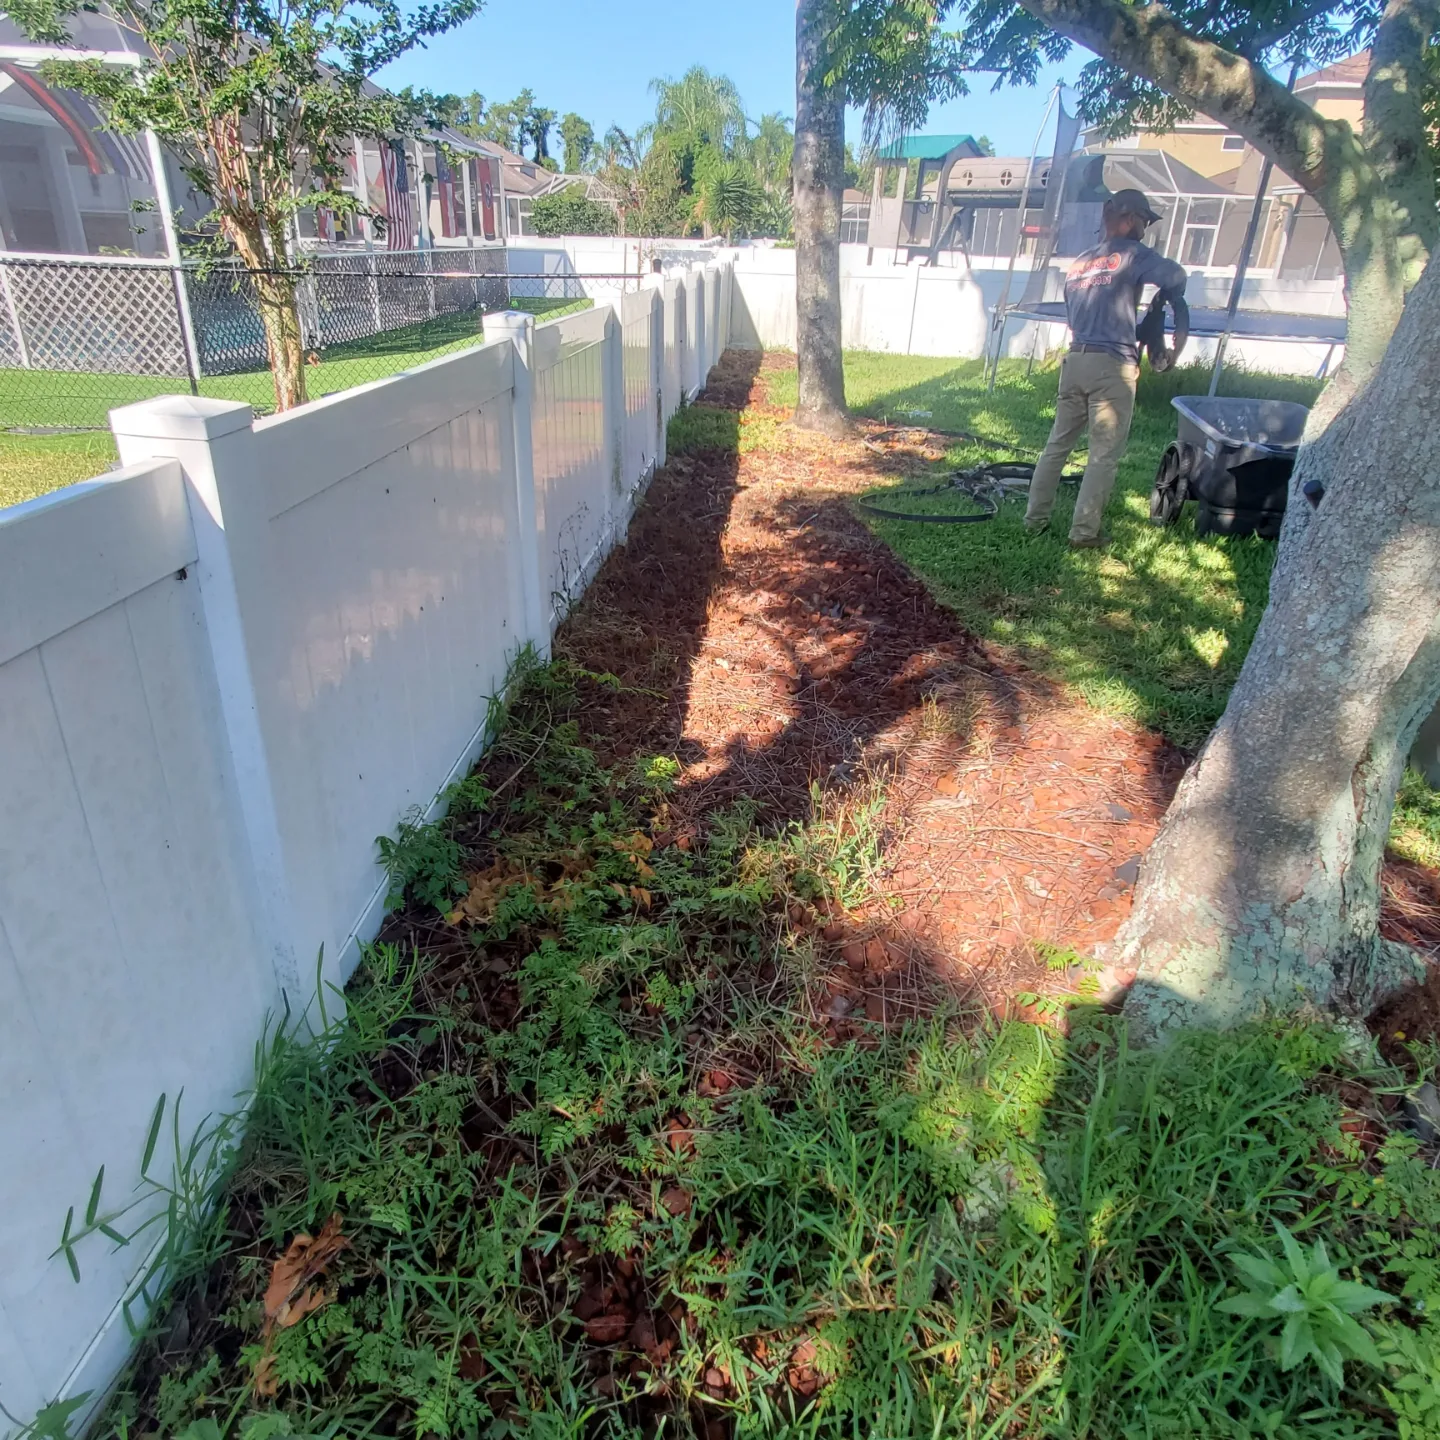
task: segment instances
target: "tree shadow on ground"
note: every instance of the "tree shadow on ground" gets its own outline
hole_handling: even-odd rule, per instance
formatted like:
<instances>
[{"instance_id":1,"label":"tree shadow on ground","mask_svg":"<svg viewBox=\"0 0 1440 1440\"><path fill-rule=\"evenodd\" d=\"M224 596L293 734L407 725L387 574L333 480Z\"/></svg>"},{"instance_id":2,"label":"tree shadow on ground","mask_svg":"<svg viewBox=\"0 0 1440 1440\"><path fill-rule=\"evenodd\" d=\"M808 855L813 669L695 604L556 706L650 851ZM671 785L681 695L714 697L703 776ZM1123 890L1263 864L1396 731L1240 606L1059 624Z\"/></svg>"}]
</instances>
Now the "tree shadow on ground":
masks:
<instances>
[{"instance_id":1,"label":"tree shadow on ground","mask_svg":"<svg viewBox=\"0 0 1440 1440\"><path fill-rule=\"evenodd\" d=\"M557 653L615 682L588 681L587 739L609 762L630 761L642 750L677 755L686 769L671 802L676 829L700 832L706 815L738 801L755 807L764 825L821 821L890 899L812 921L832 970L817 1003L836 1039L854 1032L859 1016L890 1021L925 1011L940 989L997 1008L1057 985L1047 953L1113 934L1133 874L1118 875L1146 845L1181 768L1175 752L1099 720L1093 736L1104 784L1085 776L1081 794L1055 775L1055 735L1089 726L1063 692L973 638L902 561L855 517L849 497L895 472L891 458L786 431L778 443L738 464L759 405L740 415L755 391L760 356L731 351L712 374L706 393L672 427L672 460L659 474L629 533L556 639ZM1007 795L968 796L1000 759L1008 765ZM1062 758L1078 771L1090 763L1072 742ZM945 872L963 859L952 884Z\"/></svg>"}]
</instances>

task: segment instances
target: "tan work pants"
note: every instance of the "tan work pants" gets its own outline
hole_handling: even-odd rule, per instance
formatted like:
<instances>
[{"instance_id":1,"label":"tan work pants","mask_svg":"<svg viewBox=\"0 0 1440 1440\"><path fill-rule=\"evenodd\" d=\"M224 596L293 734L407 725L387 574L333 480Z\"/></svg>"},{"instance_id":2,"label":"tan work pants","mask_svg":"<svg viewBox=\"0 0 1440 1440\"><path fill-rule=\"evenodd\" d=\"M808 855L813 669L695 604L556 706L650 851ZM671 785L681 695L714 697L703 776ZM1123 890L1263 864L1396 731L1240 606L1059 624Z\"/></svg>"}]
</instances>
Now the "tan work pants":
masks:
<instances>
[{"instance_id":1,"label":"tan work pants","mask_svg":"<svg viewBox=\"0 0 1440 1440\"><path fill-rule=\"evenodd\" d=\"M1028 528L1041 529L1048 521L1065 463L1084 429L1089 428L1089 457L1074 511L1069 537L1072 542L1094 540L1100 533L1103 513L1114 485L1118 464L1125 448L1133 414L1138 365L1104 352L1068 352L1061 369L1055 421L1048 441L1036 466L1030 488L1025 522Z\"/></svg>"}]
</instances>

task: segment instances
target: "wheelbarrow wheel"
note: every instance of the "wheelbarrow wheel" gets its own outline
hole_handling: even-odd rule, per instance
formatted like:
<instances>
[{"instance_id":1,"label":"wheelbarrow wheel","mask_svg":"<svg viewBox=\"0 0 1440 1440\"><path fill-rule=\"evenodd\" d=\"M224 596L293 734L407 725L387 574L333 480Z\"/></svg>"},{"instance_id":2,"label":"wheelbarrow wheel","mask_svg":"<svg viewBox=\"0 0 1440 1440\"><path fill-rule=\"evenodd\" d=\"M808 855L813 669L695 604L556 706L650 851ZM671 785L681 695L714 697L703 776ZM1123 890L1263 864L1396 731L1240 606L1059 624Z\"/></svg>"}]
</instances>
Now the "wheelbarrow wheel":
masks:
<instances>
[{"instance_id":1,"label":"wheelbarrow wheel","mask_svg":"<svg viewBox=\"0 0 1440 1440\"><path fill-rule=\"evenodd\" d=\"M1179 519L1187 496L1188 486L1183 470L1181 450L1177 444L1170 444L1163 454L1156 474L1150 502L1150 517L1153 524L1160 526L1171 526Z\"/></svg>"}]
</instances>

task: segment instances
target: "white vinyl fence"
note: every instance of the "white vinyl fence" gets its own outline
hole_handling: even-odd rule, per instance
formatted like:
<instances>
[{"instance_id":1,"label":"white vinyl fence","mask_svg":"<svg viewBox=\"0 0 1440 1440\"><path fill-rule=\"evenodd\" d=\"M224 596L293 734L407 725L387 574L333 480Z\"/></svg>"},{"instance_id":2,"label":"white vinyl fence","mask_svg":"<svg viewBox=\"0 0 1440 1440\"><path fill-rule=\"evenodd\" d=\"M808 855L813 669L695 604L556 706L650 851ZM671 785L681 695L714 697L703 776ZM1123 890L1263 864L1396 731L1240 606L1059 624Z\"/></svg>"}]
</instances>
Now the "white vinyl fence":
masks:
<instances>
[{"instance_id":1,"label":"white vinyl fence","mask_svg":"<svg viewBox=\"0 0 1440 1440\"><path fill-rule=\"evenodd\" d=\"M554 627L624 531L640 489L664 454L664 423L720 356L728 335L728 267L712 263L596 309L539 326L515 313L487 321L488 344L258 422L244 404L188 396L162 397L112 414L124 469L0 514L0 1288L0 1403L24 1422L50 1400L105 1390L130 1348L120 1308L146 1256L95 1238L82 1247L79 1285L55 1253L68 1207L83 1215L93 1176L104 1163L106 1205L132 1194L155 1101L184 1091L183 1128L230 1107L247 1083L266 1014L307 1007L322 946L326 979L342 983L382 919L384 887L373 841L415 805L427 811L483 745L486 706L522 645L546 651Z\"/></svg>"}]
</instances>

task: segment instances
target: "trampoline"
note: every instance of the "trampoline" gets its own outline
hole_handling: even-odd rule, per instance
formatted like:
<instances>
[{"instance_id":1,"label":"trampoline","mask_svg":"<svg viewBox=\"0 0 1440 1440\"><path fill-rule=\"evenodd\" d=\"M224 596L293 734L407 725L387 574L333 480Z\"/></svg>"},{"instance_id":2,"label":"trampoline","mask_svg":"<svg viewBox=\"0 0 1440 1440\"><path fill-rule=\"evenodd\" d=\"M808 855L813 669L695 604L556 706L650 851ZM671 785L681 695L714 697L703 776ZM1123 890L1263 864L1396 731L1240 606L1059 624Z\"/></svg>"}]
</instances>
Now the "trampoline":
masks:
<instances>
[{"instance_id":1,"label":"trampoline","mask_svg":"<svg viewBox=\"0 0 1440 1440\"><path fill-rule=\"evenodd\" d=\"M1270 311L1238 310L1230 317L1224 308L1191 307L1189 338L1219 338L1228 332L1231 339L1323 344L1329 347L1319 373L1326 374L1336 348L1346 342L1346 317ZM1065 325L1067 321L1064 301L1043 301L1019 304L1007 309L1006 318Z\"/></svg>"}]
</instances>

